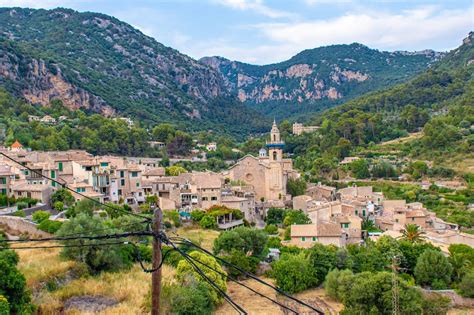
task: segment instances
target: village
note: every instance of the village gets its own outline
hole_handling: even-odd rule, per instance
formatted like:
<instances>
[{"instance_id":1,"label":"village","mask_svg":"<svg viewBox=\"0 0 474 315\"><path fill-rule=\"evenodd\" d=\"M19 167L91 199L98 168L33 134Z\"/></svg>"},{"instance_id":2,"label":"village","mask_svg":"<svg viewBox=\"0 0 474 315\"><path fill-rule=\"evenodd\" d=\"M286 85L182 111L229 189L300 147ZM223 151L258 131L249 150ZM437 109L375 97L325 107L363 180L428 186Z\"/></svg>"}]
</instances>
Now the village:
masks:
<instances>
[{"instance_id":1,"label":"village","mask_svg":"<svg viewBox=\"0 0 474 315\"><path fill-rule=\"evenodd\" d=\"M26 198L36 200L38 204L27 210L28 218L37 210L51 210L57 220L64 220L65 216L52 208L51 197L61 186L66 186L75 192L74 198L78 201L84 198L93 198L103 203L126 204L137 213L146 201L147 196L158 196L158 207L166 211L178 211L181 220L185 222L190 219L191 212L198 209L204 211L214 206L220 206L240 211L241 217L227 214L216 217L216 227L221 230L228 230L247 223L263 230L267 211L273 208L286 208L303 211L312 223L292 225L289 240L285 240L283 244L307 248L317 243L342 247L348 244L362 244L369 238L376 239L382 235L399 237L407 224L416 224L424 233L428 241L446 251L450 244L465 244L474 247L474 235L461 232L458 225L444 221L428 210L419 202L408 202L404 200L389 200L380 192L375 192L372 186L351 186L339 189L319 183L309 184L304 194L293 197L287 192L288 179L297 179L301 175L293 169L292 160L283 156L285 144L274 121L265 148L260 149L258 156L246 155L223 172L197 171L168 174L165 168L161 167L157 159L147 158L107 156L95 156L80 150L41 152L27 150L17 141L7 148L3 148L0 160L0 193L16 199ZM20 209L13 203L0 210L0 214L10 216ZM295 133L311 131L296 123L293 127ZM364 222L369 222L377 231L364 230ZM1 223L10 222L4 217L0 218ZM215 150L214 143L208 150Z\"/></svg>"}]
</instances>

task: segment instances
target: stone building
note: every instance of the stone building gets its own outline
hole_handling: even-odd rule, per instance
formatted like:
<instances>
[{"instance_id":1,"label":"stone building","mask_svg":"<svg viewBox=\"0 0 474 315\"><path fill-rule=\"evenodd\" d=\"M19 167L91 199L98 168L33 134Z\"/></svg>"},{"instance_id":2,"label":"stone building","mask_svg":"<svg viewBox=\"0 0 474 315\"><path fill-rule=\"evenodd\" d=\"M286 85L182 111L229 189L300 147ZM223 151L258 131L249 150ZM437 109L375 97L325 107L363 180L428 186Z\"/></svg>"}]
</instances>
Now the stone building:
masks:
<instances>
[{"instance_id":1,"label":"stone building","mask_svg":"<svg viewBox=\"0 0 474 315\"><path fill-rule=\"evenodd\" d=\"M295 135L300 135L307 132L310 133L315 131L319 129L321 127L317 126L304 126L302 125L304 124L295 122L292 126L292 133Z\"/></svg>"},{"instance_id":2,"label":"stone building","mask_svg":"<svg viewBox=\"0 0 474 315\"><path fill-rule=\"evenodd\" d=\"M258 158L249 154L241 159L226 172L222 175L232 180L241 181L248 185L252 186L255 192L255 196L256 200L274 201L289 199L287 195L287 182L288 178L295 178L300 175L292 169L292 160L283 158L283 149L285 145L281 138L279 129L274 121L270 134L270 139L266 144L267 150L260 150Z\"/></svg>"}]
</instances>

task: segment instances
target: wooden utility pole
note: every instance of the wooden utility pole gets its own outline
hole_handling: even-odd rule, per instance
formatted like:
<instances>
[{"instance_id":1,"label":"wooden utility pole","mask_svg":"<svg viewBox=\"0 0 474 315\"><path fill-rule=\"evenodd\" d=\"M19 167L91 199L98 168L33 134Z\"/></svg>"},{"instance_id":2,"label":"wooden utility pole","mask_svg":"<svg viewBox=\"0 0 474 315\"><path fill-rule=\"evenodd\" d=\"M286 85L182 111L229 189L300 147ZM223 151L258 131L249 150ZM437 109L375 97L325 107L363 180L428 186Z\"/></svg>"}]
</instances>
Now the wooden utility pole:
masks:
<instances>
[{"instance_id":1,"label":"wooden utility pole","mask_svg":"<svg viewBox=\"0 0 474 315\"><path fill-rule=\"evenodd\" d=\"M160 268L152 273L152 302L151 315L160 315L160 301L161 285L161 281L162 275L161 268ZM161 244L161 240L155 236L153 239L153 257L152 268L155 269L160 265L162 259ZM161 231L162 215L162 211L158 205L154 211L154 216L153 221L152 230L155 235L159 235Z\"/></svg>"}]
</instances>

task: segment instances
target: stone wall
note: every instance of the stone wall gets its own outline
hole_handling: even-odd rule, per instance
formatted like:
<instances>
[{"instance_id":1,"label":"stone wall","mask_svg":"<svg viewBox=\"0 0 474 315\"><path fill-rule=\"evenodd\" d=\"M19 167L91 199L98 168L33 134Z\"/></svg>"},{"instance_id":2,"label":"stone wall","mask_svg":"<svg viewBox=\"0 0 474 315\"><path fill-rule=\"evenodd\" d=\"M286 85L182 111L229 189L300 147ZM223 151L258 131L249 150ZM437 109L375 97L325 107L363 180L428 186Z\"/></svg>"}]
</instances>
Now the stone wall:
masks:
<instances>
[{"instance_id":1,"label":"stone wall","mask_svg":"<svg viewBox=\"0 0 474 315\"><path fill-rule=\"evenodd\" d=\"M15 235L27 234L31 237L48 237L52 235L38 229L37 228L36 224L19 217L7 216L0 216L0 228L3 228L8 234Z\"/></svg>"}]
</instances>

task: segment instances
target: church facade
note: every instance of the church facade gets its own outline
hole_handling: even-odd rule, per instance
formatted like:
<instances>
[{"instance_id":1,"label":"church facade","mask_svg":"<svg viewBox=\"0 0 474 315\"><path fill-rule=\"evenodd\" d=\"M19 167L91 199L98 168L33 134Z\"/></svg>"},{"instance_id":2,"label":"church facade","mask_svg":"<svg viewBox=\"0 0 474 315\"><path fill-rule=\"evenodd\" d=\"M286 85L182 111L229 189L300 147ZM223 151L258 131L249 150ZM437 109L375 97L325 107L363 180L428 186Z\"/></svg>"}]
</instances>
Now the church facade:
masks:
<instances>
[{"instance_id":1,"label":"church facade","mask_svg":"<svg viewBox=\"0 0 474 315\"><path fill-rule=\"evenodd\" d=\"M285 144L281 138L280 132L275 121L274 122L270 134L270 138L266 143L266 149L261 149L258 157L247 155L241 159L229 169L225 176L232 180L236 180L244 182L254 188L256 200L274 201L279 200L286 200L291 198L287 193L287 184L288 178L296 178L299 174L293 170L292 163L292 159L283 159L283 149Z\"/></svg>"}]
</instances>

